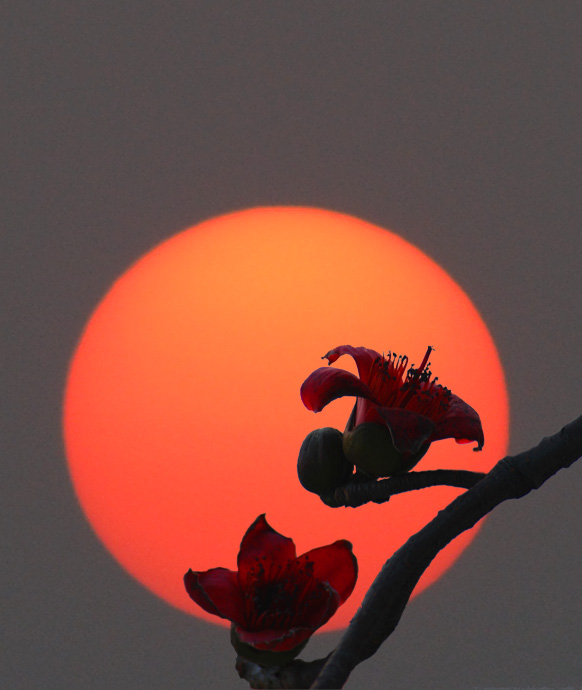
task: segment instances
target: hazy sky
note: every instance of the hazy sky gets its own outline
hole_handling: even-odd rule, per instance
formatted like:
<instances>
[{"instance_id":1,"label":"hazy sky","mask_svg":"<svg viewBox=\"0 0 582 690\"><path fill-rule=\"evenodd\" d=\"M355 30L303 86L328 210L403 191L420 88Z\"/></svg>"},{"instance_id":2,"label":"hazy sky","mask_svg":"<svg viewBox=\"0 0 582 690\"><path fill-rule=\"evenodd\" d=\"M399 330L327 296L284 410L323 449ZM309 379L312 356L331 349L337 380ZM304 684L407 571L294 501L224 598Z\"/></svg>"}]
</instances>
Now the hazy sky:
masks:
<instances>
[{"instance_id":1,"label":"hazy sky","mask_svg":"<svg viewBox=\"0 0 582 690\"><path fill-rule=\"evenodd\" d=\"M578 2L370 2L266 0L262 2L44 2L14 3L2 18L3 203L2 268L4 430L2 436L3 584L0 686L8 690L241 688L226 631L173 610L131 580L97 541L76 502L64 460L60 416L67 365L84 323L113 280L144 252L183 228L220 213L260 205L307 205L349 213L396 231L440 263L469 294L491 329L507 374L511 408L511 451L524 450L580 414L582 313L580 163L582 5ZM498 508L453 570L411 604L394 636L351 677L348 687L385 688L581 687L582 683L580 578L582 466L573 466L527 498ZM314 638L304 655L310 659L331 650L337 635Z\"/></svg>"}]
</instances>

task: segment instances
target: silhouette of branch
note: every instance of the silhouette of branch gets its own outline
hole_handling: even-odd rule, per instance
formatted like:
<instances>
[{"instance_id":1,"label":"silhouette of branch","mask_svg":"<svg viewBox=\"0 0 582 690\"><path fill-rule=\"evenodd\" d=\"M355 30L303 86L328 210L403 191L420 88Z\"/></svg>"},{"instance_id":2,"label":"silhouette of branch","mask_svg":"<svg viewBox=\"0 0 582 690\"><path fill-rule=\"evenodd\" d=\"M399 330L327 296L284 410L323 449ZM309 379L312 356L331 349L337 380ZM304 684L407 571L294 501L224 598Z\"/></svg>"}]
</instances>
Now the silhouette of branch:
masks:
<instances>
[{"instance_id":1,"label":"silhouette of branch","mask_svg":"<svg viewBox=\"0 0 582 690\"><path fill-rule=\"evenodd\" d=\"M485 476L485 473L460 470L450 470L442 469L429 471L411 472L379 480L364 480L355 475L356 479L326 494L320 494L321 500L330 507L357 507L369 502L380 503L387 502L391 496L402 493L434 486L443 485L470 489Z\"/></svg>"},{"instance_id":2,"label":"silhouette of branch","mask_svg":"<svg viewBox=\"0 0 582 690\"><path fill-rule=\"evenodd\" d=\"M523 497L540 486L558 471L568 467L582 456L582 415L552 436L544 438L538 446L513 457L509 456L498 462L492 470L472 488L457 498L394 554L385 564L364 598L363 604L355 615L341 640L311 687L323 689L341 688L356 665L373 655L396 627L412 592L422 574L439 551L460 534L470 528L502 502Z\"/></svg>"},{"instance_id":3,"label":"silhouette of branch","mask_svg":"<svg viewBox=\"0 0 582 690\"><path fill-rule=\"evenodd\" d=\"M251 688L258 690L269 688L292 689L297 690L308 689L323 667L329 657L308 662L297 659L284 667L263 667L238 656L236 662L236 669L240 677L248 681Z\"/></svg>"}]
</instances>

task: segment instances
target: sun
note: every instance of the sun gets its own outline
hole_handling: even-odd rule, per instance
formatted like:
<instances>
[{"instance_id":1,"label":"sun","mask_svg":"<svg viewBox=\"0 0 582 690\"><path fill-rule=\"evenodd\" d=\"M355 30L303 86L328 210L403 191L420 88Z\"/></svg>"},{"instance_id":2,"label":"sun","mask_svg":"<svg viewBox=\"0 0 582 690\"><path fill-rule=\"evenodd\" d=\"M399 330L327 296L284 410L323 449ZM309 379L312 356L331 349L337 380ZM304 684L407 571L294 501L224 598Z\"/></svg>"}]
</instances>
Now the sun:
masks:
<instances>
[{"instance_id":1,"label":"sun","mask_svg":"<svg viewBox=\"0 0 582 690\"><path fill-rule=\"evenodd\" d=\"M343 343L406 354L417 365L430 344L432 369L442 383L480 412L486 443L481 454L448 440L435 443L416 469L453 468L487 470L506 453L508 438L508 400L503 371L491 334L469 298L452 278L429 257L394 233L348 215L313 208L271 207L245 210L214 218L177 234L143 256L116 281L89 319L71 361L64 399L64 437L71 478L82 509L100 540L131 576L174 607L216 623L220 621L197 608L184 591L183 573L220 566L234 569L240 541L248 526L263 512L274 529L293 538L300 553L342 538L351 541L361 570L354 594L324 629L345 627L386 559L460 492L454 488L432 488L395 497L388 504L338 509L328 508L299 485L295 467L302 440L312 429L331 425L343 431L353 400L337 400L316 416L302 407L299 386L330 349ZM440 577L475 536L475 528L441 551L417 587L417 593Z\"/></svg>"}]
</instances>

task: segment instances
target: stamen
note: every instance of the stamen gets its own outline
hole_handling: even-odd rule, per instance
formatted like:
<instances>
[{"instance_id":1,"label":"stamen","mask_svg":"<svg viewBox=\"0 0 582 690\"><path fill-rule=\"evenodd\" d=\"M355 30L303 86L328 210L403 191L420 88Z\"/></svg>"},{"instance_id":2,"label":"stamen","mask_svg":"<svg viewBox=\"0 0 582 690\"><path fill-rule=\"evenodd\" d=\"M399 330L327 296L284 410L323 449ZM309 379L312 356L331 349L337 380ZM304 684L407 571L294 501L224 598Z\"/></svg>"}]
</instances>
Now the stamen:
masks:
<instances>
[{"instance_id":1,"label":"stamen","mask_svg":"<svg viewBox=\"0 0 582 690\"><path fill-rule=\"evenodd\" d=\"M432 346L428 346L427 352L426 353L418 370L420 372L422 372L427 364L430 353L435 350Z\"/></svg>"},{"instance_id":2,"label":"stamen","mask_svg":"<svg viewBox=\"0 0 582 690\"><path fill-rule=\"evenodd\" d=\"M377 358L374 362L372 366L370 378L368 384L379 403L385 406L392 406L394 399L403 383L403 376L408 362L408 358L402 355L398 356L396 353L388 352L388 354Z\"/></svg>"},{"instance_id":3,"label":"stamen","mask_svg":"<svg viewBox=\"0 0 582 690\"><path fill-rule=\"evenodd\" d=\"M305 614L315 584L313 578L314 564L306 554L302 558L288 560L286 564L275 563L267 556L261 557L250 570L250 575L245 594L245 618L249 630L278 629L287 629L293 626L293 622Z\"/></svg>"}]
</instances>

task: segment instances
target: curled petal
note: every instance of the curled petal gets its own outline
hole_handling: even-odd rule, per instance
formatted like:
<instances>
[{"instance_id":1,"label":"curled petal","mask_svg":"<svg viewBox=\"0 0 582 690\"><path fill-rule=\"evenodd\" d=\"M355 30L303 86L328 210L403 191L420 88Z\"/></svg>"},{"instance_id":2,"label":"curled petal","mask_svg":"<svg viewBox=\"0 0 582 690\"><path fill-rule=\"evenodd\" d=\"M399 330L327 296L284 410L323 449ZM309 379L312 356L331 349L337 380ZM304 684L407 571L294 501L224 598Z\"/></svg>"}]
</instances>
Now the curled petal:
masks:
<instances>
[{"instance_id":1,"label":"curled petal","mask_svg":"<svg viewBox=\"0 0 582 690\"><path fill-rule=\"evenodd\" d=\"M356 363L360 378L365 382L369 381L374 362L382 356L379 353L371 349L363 347L356 347L349 345L343 345L332 349L324 356L330 364L334 363L339 357L345 354L352 356Z\"/></svg>"},{"instance_id":2,"label":"curled petal","mask_svg":"<svg viewBox=\"0 0 582 690\"><path fill-rule=\"evenodd\" d=\"M264 567L280 565L284 567L289 560L295 559L296 553L294 542L289 538L285 537L273 529L267 522L264 514L258 517L249 528L243 537L237 561L239 576L239 581L243 590L258 561Z\"/></svg>"},{"instance_id":3,"label":"curled petal","mask_svg":"<svg viewBox=\"0 0 582 690\"><path fill-rule=\"evenodd\" d=\"M225 568L214 568L204 572L197 572L190 570L184 576L185 587L190 597L207 612L242 625L245 621L244 612L244 602L236 573Z\"/></svg>"},{"instance_id":4,"label":"curled petal","mask_svg":"<svg viewBox=\"0 0 582 690\"><path fill-rule=\"evenodd\" d=\"M361 380L353 374L344 370L332 368L321 367L311 373L301 386L301 398L305 406L311 411L318 412L335 399L346 396L355 396L369 399L377 402L370 388Z\"/></svg>"},{"instance_id":5,"label":"curled petal","mask_svg":"<svg viewBox=\"0 0 582 690\"><path fill-rule=\"evenodd\" d=\"M314 549L304 554L314 565L313 575L316 580L328 583L339 596L338 606L346 601L355 587L358 571L357 561L352 551L352 544L345 540L338 540L332 544Z\"/></svg>"},{"instance_id":6,"label":"curled petal","mask_svg":"<svg viewBox=\"0 0 582 690\"><path fill-rule=\"evenodd\" d=\"M481 450L484 444L484 435L480 418L477 412L470 406L457 396L453 394L450 401L449 408L445 416L437 422L433 440L438 440L446 438L453 438L460 442L469 442L476 441L478 445L474 450Z\"/></svg>"}]
</instances>

